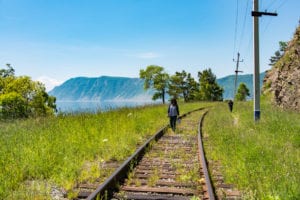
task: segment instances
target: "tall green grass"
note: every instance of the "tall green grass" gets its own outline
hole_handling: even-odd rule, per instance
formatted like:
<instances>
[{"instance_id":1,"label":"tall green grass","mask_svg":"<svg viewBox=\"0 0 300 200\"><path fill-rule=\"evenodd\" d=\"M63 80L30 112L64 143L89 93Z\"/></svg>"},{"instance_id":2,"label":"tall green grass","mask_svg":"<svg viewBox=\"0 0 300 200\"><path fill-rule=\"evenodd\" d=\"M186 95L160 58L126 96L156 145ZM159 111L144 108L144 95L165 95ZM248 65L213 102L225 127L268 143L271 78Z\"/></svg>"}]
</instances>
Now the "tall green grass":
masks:
<instances>
[{"instance_id":1,"label":"tall green grass","mask_svg":"<svg viewBox=\"0 0 300 200\"><path fill-rule=\"evenodd\" d=\"M227 104L223 103L216 104L211 110L207 116L204 123L204 133L208 138L205 147L209 159L220 161L223 167L223 172L227 183L234 183L244 194L244 199L300 199L300 117L298 113L283 111L271 105L266 98L261 101L261 118L259 122L254 122L254 118L252 102L245 102L235 103L233 113L230 113Z\"/></svg>"},{"instance_id":2,"label":"tall green grass","mask_svg":"<svg viewBox=\"0 0 300 200\"><path fill-rule=\"evenodd\" d=\"M42 199L49 198L49 191L52 186L61 187L69 190L79 182L97 178L102 172L98 170L99 163L110 161L120 161L124 160L136 150L137 145L142 143L162 127L168 123L167 112L167 105L156 105L152 106L133 108L125 108L92 114L85 113L62 115L54 117L31 119L7 122L0 122L0 199L8 198L13 199ZM190 104L180 104L181 113L189 111L204 105L195 102Z\"/></svg>"}]
</instances>

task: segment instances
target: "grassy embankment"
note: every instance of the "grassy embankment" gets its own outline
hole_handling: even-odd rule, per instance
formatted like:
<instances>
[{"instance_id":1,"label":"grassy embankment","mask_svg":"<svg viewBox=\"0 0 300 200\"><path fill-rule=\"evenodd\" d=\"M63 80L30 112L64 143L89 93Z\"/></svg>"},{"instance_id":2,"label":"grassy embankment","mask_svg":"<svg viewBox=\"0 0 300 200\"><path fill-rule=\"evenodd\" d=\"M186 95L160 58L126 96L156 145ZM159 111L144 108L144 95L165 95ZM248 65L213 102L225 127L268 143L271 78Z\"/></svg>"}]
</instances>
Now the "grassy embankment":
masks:
<instances>
[{"instance_id":1,"label":"grassy embankment","mask_svg":"<svg viewBox=\"0 0 300 200\"><path fill-rule=\"evenodd\" d=\"M99 164L111 160L115 160L120 161L124 160L135 151L137 145L142 143L162 127L168 123L167 112L167 105L160 105L135 108L126 108L93 114L85 114L87 113L46 118L21 120L10 122L0 122L0 199L8 198L11 199L44 199L49 196L49 191L52 186L70 189L78 182L95 179L102 173L99 169ZM181 113L189 111L202 106L204 104L195 103L191 104L180 104Z\"/></svg>"},{"instance_id":2,"label":"grassy embankment","mask_svg":"<svg viewBox=\"0 0 300 200\"><path fill-rule=\"evenodd\" d=\"M226 104L216 104L206 117L204 124L204 132L208 139L205 146L208 157L213 160L220 161L223 168L223 173L227 183L233 183L241 190L245 192L244 199L300 199L300 120L299 113L295 113L281 110L270 105L267 100L263 100L261 104L261 120L256 123L254 122L252 102L237 103L234 107L233 113L230 113Z\"/></svg>"},{"instance_id":3,"label":"grassy embankment","mask_svg":"<svg viewBox=\"0 0 300 200\"><path fill-rule=\"evenodd\" d=\"M0 122L0 200L7 196L16 199L44 199L49 193L49 187L55 185L70 189L78 182L99 177L99 163L111 160L123 160L135 150L137 144L144 141L157 130L168 122L165 105L132 109L128 108L103 113L91 114L84 114L25 120L10 122ZM245 191L245 199L299 199L300 177L300 119L299 114L291 112L284 112L273 107L264 100L261 105L261 119L258 123L254 123L253 116L253 107L251 102L238 103L234 105L234 112L230 113L225 103L215 103L204 122L204 131L208 139L205 144L206 151L210 159L220 161L223 166L223 171L227 183L234 183L240 190ZM204 104L194 103L196 104L181 104L181 113L192 110Z\"/></svg>"}]
</instances>

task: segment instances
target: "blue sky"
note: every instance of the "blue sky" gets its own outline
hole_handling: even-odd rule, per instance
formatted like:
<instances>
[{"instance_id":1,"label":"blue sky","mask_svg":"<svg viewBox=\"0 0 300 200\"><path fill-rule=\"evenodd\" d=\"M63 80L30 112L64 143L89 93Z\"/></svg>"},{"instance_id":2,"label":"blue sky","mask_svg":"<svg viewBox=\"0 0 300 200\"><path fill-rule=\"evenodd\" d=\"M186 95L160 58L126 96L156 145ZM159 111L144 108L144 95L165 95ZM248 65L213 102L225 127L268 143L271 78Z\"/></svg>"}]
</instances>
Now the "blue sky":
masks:
<instances>
[{"instance_id":1,"label":"blue sky","mask_svg":"<svg viewBox=\"0 0 300 200\"><path fill-rule=\"evenodd\" d=\"M16 71L16 75L27 75L46 84L48 90L70 78L81 76L90 77L109 76L138 77L140 69L144 69L149 65L153 64L162 66L170 74L184 70L191 73L196 79L197 72L210 68L218 78L233 74L236 65L233 61L239 51L243 60L239 68L246 74L253 73L253 42L251 9L252 10L252 0L0 0L0 68L4 68L6 63L10 63ZM279 47L278 41L290 41L299 22L300 16L300 0L260 0L260 11L278 12L278 17L265 16L260 18L260 72L270 69L269 59Z\"/></svg>"}]
</instances>

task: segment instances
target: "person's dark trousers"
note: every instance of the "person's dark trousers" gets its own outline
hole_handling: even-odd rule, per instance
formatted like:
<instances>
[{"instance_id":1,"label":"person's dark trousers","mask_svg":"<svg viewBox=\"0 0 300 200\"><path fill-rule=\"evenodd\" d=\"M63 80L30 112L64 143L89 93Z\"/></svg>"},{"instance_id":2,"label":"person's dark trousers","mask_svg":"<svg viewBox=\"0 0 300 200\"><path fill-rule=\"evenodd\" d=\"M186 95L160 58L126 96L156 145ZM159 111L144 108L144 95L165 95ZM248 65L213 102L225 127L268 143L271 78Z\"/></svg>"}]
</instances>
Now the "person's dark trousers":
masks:
<instances>
[{"instance_id":1,"label":"person's dark trousers","mask_svg":"<svg viewBox=\"0 0 300 200\"><path fill-rule=\"evenodd\" d=\"M176 127L176 124L177 116L170 116L170 125L173 131L175 131Z\"/></svg>"}]
</instances>

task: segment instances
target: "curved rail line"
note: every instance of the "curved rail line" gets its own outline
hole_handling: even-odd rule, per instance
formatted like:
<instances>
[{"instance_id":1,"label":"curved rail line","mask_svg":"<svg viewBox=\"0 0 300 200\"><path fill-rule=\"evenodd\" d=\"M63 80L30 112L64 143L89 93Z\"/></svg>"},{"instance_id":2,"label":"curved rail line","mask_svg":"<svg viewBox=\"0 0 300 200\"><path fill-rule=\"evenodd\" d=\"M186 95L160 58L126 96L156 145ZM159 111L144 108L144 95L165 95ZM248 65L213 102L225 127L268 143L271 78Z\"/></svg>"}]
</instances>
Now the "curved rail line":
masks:
<instances>
[{"instance_id":1,"label":"curved rail line","mask_svg":"<svg viewBox=\"0 0 300 200\"><path fill-rule=\"evenodd\" d=\"M199 159L201 163L202 169L203 174L204 174L206 186L207 186L205 191L206 195L206 197L210 200L215 200L215 195L211 181L211 179L208 170L207 163L207 159L206 161L204 150L202 138L202 131L203 121L205 116L208 112L208 111L204 113L201 118L198 129L198 141L199 155Z\"/></svg>"},{"instance_id":2,"label":"curved rail line","mask_svg":"<svg viewBox=\"0 0 300 200\"><path fill-rule=\"evenodd\" d=\"M114 171L112 175L108 178L93 192L86 198L87 200L102 199L116 199L114 197L121 187L118 187L123 184L129 173L139 164L147 151L151 146L154 142L161 141L170 126L168 125L161 129L154 135L149 139L131 156L119 167ZM210 179L207 168L207 163L204 156L203 146L201 138L201 134L203 120L207 112L207 110L202 116L199 122L198 129L198 161L201 161L200 173L205 181L202 181L200 185L202 184L203 191L202 191L204 199L214 200L215 196ZM185 189L176 189L172 188L166 189L162 187L159 191L152 188L152 192L167 193L163 191L167 190L171 193L176 194L183 193L181 194L186 195L186 193L190 193L189 195L195 194L195 192L191 190ZM151 198L148 196L143 198L141 195L136 199L183 199L183 196L173 196L169 197L165 196L164 197L152 196ZM176 136L169 136L166 138L170 137L173 143L169 146L174 146L180 144L176 142ZM200 108L189 112L181 116L180 118L183 118L192 113L196 111L202 110L205 108ZM150 193L151 187L145 187L138 189L141 191ZM186 146L182 146L181 149L191 149L191 147ZM130 186L125 189L135 191ZM163 165L169 166L170 168L170 163L164 163ZM153 163L148 163L148 165L153 165ZM155 144L152 149L156 148ZM189 143L195 143L192 141ZM190 165L187 162L186 165ZM138 167L142 169L142 166ZM128 199L134 199L133 197ZM166 149L162 151L167 151ZM186 144L190 142L186 142ZM166 184L165 182L162 184Z\"/></svg>"}]
</instances>

